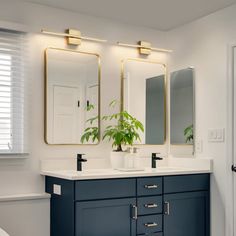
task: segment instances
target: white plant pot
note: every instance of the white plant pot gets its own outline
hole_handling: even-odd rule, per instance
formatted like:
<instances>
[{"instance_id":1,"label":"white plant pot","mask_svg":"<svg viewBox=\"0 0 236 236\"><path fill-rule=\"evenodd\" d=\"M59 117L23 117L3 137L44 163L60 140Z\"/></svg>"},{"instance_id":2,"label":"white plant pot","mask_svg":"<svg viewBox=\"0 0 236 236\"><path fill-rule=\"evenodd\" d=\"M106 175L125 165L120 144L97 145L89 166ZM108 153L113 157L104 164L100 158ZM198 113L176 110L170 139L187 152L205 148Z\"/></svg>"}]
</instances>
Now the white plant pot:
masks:
<instances>
[{"instance_id":1,"label":"white plant pot","mask_svg":"<svg viewBox=\"0 0 236 236\"><path fill-rule=\"evenodd\" d=\"M124 157L126 153L127 152L118 152L112 151L110 154L111 167L114 169L121 168L125 167L124 166Z\"/></svg>"}]
</instances>

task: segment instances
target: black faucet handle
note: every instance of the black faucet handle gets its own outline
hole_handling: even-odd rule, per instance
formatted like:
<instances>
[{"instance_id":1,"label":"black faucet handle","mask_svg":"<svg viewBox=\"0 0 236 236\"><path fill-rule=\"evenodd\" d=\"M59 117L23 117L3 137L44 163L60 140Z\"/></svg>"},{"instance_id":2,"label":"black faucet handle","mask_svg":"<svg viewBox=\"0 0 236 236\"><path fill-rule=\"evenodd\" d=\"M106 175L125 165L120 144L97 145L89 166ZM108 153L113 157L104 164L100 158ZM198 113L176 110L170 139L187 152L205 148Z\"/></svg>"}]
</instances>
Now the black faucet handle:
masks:
<instances>
[{"instance_id":1,"label":"black faucet handle","mask_svg":"<svg viewBox=\"0 0 236 236\"><path fill-rule=\"evenodd\" d=\"M152 153L152 157L158 157L156 156L162 153Z\"/></svg>"},{"instance_id":2,"label":"black faucet handle","mask_svg":"<svg viewBox=\"0 0 236 236\"><path fill-rule=\"evenodd\" d=\"M163 160L163 158L162 157L158 157L157 155L162 153L152 153L152 158L155 160Z\"/></svg>"},{"instance_id":3,"label":"black faucet handle","mask_svg":"<svg viewBox=\"0 0 236 236\"><path fill-rule=\"evenodd\" d=\"M161 153L152 153L152 168L156 168L156 161L159 160L163 160L163 158L161 157L156 156Z\"/></svg>"},{"instance_id":4,"label":"black faucet handle","mask_svg":"<svg viewBox=\"0 0 236 236\"><path fill-rule=\"evenodd\" d=\"M77 160L81 162L87 162L87 159L81 158L84 157L82 156L86 154L78 154L77 154Z\"/></svg>"}]
</instances>

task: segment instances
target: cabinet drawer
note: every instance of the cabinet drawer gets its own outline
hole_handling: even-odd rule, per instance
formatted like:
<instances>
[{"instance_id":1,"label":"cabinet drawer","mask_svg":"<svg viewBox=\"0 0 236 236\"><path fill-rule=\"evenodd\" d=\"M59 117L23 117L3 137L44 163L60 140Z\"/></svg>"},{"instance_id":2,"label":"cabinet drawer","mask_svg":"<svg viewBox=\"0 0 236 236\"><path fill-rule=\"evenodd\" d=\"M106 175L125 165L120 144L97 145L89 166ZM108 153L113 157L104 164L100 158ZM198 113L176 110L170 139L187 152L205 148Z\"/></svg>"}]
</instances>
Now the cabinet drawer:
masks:
<instances>
[{"instance_id":1,"label":"cabinet drawer","mask_svg":"<svg viewBox=\"0 0 236 236\"><path fill-rule=\"evenodd\" d=\"M162 194L162 177L151 177L149 178L138 178L137 181L137 195L140 196L154 195L158 195Z\"/></svg>"},{"instance_id":2,"label":"cabinet drawer","mask_svg":"<svg viewBox=\"0 0 236 236\"><path fill-rule=\"evenodd\" d=\"M137 200L138 206L138 214L140 215L157 214L161 214L162 212L163 207L162 200L162 196L154 196L150 197L142 197L138 198L138 202Z\"/></svg>"},{"instance_id":3,"label":"cabinet drawer","mask_svg":"<svg viewBox=\"0 0 236 236\"><path fill-rule=\"evenodd\" d=\"M162 230L162 215L148 215L150 216L146 216L138 217L137 226L137 233L140 234L144 234L146 235L155 233L163 231Z\"/></svg>"},{"instance_id":4,"label":"cabinet drawer","mask_svg":"<svg viewBox=\"0 0 236 236\"><path fill-rule=\"evenodd\" d=\"M76 181L75 186L75 200L83 200L102 199L114 198L131 197L135 197L136 193L136 184L135 179L111 179L107 180L92 180L80 181Z\"/></svg>"},{"instance_id":5,"label":"cabinet drawer","mask_svg":"<svg viewBox=\"0 0 236 236\"><path fill-rule=\"evenodd\" d=\"M164 193L176 193L180 192L197 191L202 191L209 190L209 174L196 174L198 175L194 175L174 176L168 176L164 177Z\"/></svg>"}]
</instances>

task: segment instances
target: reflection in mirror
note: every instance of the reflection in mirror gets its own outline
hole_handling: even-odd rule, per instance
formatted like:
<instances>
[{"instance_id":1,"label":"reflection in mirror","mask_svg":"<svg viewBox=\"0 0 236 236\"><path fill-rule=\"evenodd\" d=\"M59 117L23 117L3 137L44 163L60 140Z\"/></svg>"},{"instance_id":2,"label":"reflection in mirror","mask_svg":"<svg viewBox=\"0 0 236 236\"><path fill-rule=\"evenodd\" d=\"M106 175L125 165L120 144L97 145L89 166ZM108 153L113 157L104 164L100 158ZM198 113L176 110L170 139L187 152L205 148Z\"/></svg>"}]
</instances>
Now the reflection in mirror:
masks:
<instances>
[{"instance_id":1,"label":"reflection in mirror","mask_svg":"<svg viewBox=\"0 0 236 236\"><path fill-rule=\"evenodd\" d=\"M46 63L46 81L45 85L46 93L46 116L45 139L48 144L81 144L81 138L86 128L93 126L97 131L99 128L99 106L100 101L99 97L100 85L100 60L97 55L88 53L61 49L48 48L45 53ZM86 121L94 117L92 124ZM98 137L95 137L94 143L98 142ZM92 144L93 142L89 141L85 144Z\"/></svg>"},{"instance_id":2,"label":"reflection in mirror","mask_svg":"<svg viewBox=\"0 0 236 236\"><path fill-rule=\"evenodd\" d=\"M144 133L140 132L141 144L154 145L161 145L165 143L166 133L166 127L165 100L166 93L165 89L166 77L166 66L157 62L139 59L129 59L124 61L123 60L122 83L123 89L122 93L123 103L123 109L127 111L144 125Z\"/></svg>"},{"instance_id":3,"label":"reflection in mirror","mask_svg":"<svg viewBox=\"0 0 236 236\"><path fill-rule=\"evenodd\" d=\"M171 144L176 145L193 144L194 134L193 136L194 126L194 72L192 68L188 68L171 73L170 81L171 113L170 112L171 128L170 132L171 140Z\"/></svg>"}]
</instances>

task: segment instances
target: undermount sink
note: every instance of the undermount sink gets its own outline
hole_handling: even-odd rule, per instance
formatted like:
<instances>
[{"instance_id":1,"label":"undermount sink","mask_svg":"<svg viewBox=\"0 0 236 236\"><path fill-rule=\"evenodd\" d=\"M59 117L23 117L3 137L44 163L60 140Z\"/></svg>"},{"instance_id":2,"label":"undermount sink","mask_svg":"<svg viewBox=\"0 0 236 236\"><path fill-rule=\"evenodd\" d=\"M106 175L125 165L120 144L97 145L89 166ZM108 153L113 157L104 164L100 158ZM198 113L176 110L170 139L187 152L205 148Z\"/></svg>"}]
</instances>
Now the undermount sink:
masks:
<instances>
[{"instance_id":1,"label":"undermount sink","mask_svg":"<svg viewBox=\"0 0 236 236\"><path fill-rule=\"evenodd\" d=\"M168 171L176 171L176 169L179 169L177 170L182 169L184 168L171 167L165 166L167 167L158 167L154 169L152 169L153 172L157 172Z\"/></svg>"},{"instance_id":2,"label":"undermount sink","mask_svg":"<svg viewBox=\"0 0 236 236\"><path fill-rule=\"evenodd\" d=\"M106 169L89 169L87 170L78 171L72 170L67 170L63 171L62 170L63 174L70 175L86 175L101 174L111 173L114 170Z\"/></svg>"}]
</instances>

